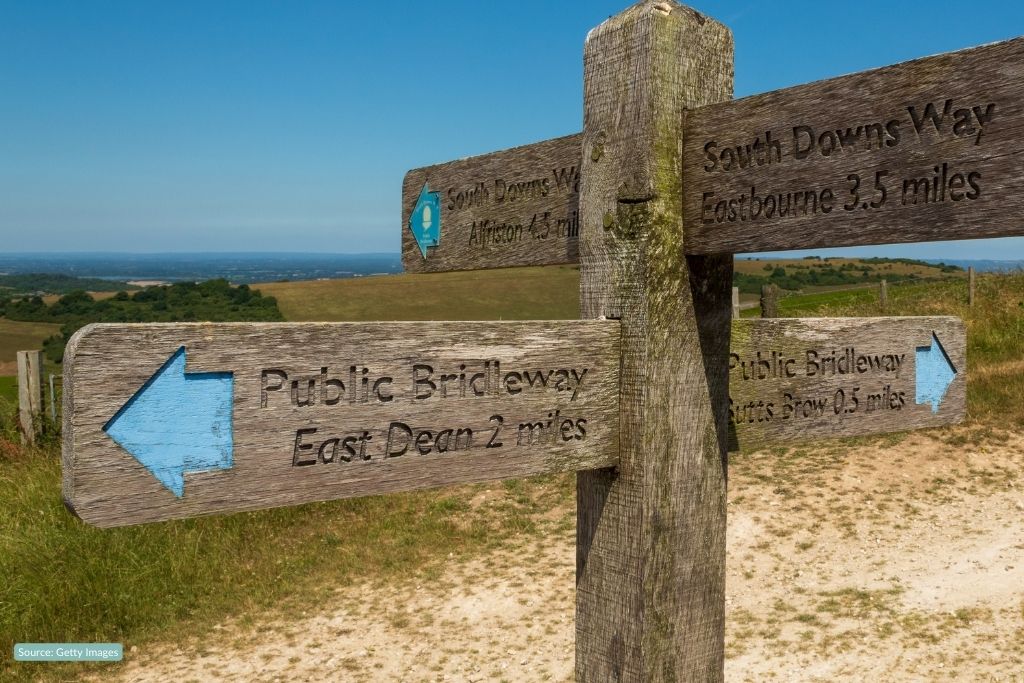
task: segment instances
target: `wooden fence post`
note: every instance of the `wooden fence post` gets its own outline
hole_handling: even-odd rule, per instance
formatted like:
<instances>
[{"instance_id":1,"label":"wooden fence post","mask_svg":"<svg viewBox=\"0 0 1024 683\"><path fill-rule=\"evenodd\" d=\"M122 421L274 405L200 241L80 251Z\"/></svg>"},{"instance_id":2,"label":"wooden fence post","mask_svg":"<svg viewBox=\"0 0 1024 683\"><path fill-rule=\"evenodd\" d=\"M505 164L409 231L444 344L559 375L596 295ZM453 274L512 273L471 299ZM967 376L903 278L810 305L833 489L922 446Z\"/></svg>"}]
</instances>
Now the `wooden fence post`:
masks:
<instances>
[{"instance_id":1,"label":"wooden fence post","mask_svg":"<svg viewBox=\"0 0 1024 683\"><path fill-rule=\"evenodd\" d=\"M975 303L975 283L976 281L975 270L973 266L968 268L968 306L973 307Z\"/></svg>"},{"instance_id":2,"label":"wooden fence post","mask_svg":"<svg viewBox=\"0 0 1024 683\"><path fill-rule=\"evenodd\" d=\"M732 255L685 257L683 246L689 228L682 223L681 139L684 109L731 98L733 66L732 36L725 26L673 2L647 0L606 21L588 34L585 51L583 171L581 185L581 301L583 317L621 319L620 467L578 473L576 656L577 681L722 681L724 662L724 605L728 399L728 353L730 336Z\"/></svg>"},{"instance_id":3,"label":"wooden fence post","mask_svg":"<svg viewBox=\"0 0 1024 683\"><path fill-rule=\"evenodd\" d=\"M732 317L735 319L741 318L740 309L739 287L732 287Z\"/></svg>"},{"instance_id":4,"label":"wooden fence post","mask_svg":"<svg viewBox=\"0 0 1024 683\"><path fill-rule=\"evenodd\" d=\"M879 297L880 307L884 310L887 306L887 282L885 278L880 281L879 293Z\"/></svg>"},{"instance_id":5,"label":"wooden fence post","mask_svg":"<svg viewBox=\"0 0 1024 683\"><path fill-rule=\"evenodd\" d=\"M778 287L773 284L762 285L761 299L760 297L761 315L762 318L775 318L779 317L778 312Z\"/></svg>"},{"instance_id":6,"label":"wooden fence post","mask_svg":"<svg viewBox=\"0 0 1024 683\"><path fill-rule=\"evenodd\" d=\"M34 443L39 420L42 416L42 369L41 352L37 350L17 352L19 411L19 420L24 442L29 443Z\"/></svg>"}]
</instances>

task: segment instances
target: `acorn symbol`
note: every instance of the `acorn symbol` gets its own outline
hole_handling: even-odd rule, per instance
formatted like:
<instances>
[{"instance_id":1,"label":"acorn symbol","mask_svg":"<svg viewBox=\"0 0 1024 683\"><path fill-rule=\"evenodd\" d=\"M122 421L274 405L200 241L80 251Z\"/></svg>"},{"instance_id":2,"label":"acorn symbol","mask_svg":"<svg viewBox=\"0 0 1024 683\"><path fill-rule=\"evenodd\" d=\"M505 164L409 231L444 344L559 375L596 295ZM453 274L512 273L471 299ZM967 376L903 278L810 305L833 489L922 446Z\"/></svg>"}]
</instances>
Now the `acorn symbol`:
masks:
<instances>
[{"instance_id":1,"label":"acorn symbol","mask_svg":"<svg viewBox=\"0 0 1024 683\"><path fill-rule=\"evenodd\" d=\"M422 216L422 225L425 232L429 231L432 225L432 213L431 206L428 204L423 207Z\"/></svg>"}]
</instances>

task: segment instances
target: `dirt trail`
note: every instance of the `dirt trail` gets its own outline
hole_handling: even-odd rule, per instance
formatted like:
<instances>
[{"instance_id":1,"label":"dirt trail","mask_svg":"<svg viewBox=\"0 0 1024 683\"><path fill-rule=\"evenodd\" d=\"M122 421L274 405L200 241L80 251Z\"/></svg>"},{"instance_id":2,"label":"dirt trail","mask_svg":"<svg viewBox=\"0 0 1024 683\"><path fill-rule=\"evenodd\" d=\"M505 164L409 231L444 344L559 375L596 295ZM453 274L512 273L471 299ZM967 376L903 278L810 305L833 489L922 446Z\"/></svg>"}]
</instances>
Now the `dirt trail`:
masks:
<instances>
[{"instance_id":1,"label":"dirt trail","mask_svg":"<svg viewBox=\"0 0 1024 683\"><path fill-rule=\"evenodd\" d=\"M966 429L865 442L867 446L779 450L734 457L730 478L726 678L730 681L1024 681L1024 435L1004 434L977 446ZM294 620L266 614L251 626L229 623L202 637L206 645L170 644L136 653L120 672L122 681L392 681L569 681L573 675L574 541L571 530L543 538L523 537L521 544L470 562L450 561L436 578L412 577L405 584L353 586L339 589L333 605Z\"/></svg>"}]
</instances>

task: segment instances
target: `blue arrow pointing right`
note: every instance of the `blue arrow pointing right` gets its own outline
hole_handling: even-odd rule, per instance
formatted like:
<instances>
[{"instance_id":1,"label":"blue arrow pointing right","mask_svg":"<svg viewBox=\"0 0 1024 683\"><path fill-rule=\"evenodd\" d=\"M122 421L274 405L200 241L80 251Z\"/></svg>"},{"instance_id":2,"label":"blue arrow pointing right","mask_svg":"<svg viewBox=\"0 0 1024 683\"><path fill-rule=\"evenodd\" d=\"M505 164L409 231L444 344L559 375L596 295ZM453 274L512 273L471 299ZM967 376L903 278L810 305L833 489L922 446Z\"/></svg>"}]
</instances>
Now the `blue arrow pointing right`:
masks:
<instances>
[{"instance_id":1,"label":"blue arrow pointing right","mask_svg":"<svg viewBox=\"0 0 1024 683\"><path fill-rule=\"evenodd\" d=\"M915 400L917 404L931 404L933 414L937 412L948 388L955 378L957 373L937 337L933 332L930 346L917 347L915 356L916 374L916 396Z\"/></svg>"},{"instance_id":2,"label":"blue arrow pointing right","mask_svg":"<svg viewBox=\"0 0 1024 683\"><path fill-rule=\"evenodd\" d=\"M232 414L233 400L233 373L185 373L186 359L185 347L181 347L132 397L108 422L102 429L148 470L169 490L179 498L184 495L184 472L231 468L233 456Z\"/></svg>"}]
</instances>

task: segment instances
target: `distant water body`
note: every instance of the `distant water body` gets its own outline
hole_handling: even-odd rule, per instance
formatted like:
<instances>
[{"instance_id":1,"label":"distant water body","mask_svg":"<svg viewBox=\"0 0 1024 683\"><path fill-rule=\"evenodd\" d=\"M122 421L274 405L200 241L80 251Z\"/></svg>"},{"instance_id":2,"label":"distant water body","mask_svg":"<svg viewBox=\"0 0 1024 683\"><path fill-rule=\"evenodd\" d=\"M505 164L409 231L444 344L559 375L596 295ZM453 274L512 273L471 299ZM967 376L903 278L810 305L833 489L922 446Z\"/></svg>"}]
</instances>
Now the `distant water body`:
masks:
<instances>
[{"instance_id":1,"label":"distant water body","mask_svg":"<svg viewBox=\"0 0 1024 683\"><path fill-rule=\"evenodd\" d=\"M348 254L298 253L173 253L151 254L95 253L24 253L20 254L0 254L0 273L54 273L122 281L199 281L223 277L235 284L297 280L333 279L380 274L402 273L400 254L394 253Z\"/></svg>"}]
</instances>

